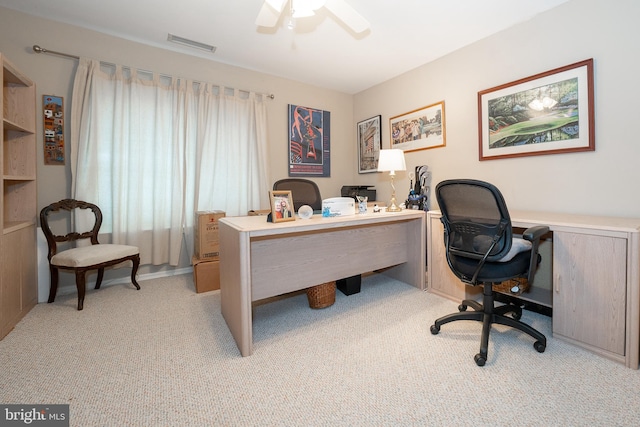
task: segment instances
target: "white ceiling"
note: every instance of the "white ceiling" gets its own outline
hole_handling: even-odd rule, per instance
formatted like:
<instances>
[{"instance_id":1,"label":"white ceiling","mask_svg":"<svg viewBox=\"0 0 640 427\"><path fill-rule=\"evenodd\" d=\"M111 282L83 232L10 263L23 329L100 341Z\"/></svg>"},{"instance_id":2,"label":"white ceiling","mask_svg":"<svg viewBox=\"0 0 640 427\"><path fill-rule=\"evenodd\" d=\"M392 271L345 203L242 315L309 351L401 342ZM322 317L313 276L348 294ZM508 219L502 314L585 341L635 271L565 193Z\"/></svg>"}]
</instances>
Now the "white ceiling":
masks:
<instances>
[{"instance_id":1,"label":"white ceiling","mask_svg":"<svg viewBox=\"0 0 640 427\"><path fill-rule=\"evenodd\" d=\"M356 35L322 8L315 17L299 19L295 30L287 30L282 16L278 27L270 29L255 26L255 20L264 0L0 0L0 5L34 15L71 24L150 45L176 51L351 94L356 93L436 59L471 43L531 18L569 0L345 0L371 23L370 30ZM217 46L217 51L213 54L167 42L167 33ZM50 50L66 52L64 46L48 45L46 40L34 40L34 44Z\"/></svg>"}]
</instances>

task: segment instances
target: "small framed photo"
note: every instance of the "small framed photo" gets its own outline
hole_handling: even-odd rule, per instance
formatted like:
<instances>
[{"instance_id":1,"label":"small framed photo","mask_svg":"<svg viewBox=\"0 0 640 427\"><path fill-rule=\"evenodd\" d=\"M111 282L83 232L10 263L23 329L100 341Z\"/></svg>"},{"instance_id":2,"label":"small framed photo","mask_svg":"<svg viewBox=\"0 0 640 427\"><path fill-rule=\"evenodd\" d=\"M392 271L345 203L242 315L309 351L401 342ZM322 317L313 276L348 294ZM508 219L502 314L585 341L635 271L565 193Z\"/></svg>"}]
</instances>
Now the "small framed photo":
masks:
<instances>
[{"instance_id":1,"label":"small framed photo","mask_svg":"<svg viewBox=\"0 0 640 427\"><path fill-rule=\"evenodd\" d=\"M272 219L273 223L295 220L294 206L291 191L278 191L274 190L269 192L270 196L270 200Z\"/></svg>"},{"instance_id":2,"label":"small framed photo","mask_svg":"<svg viewBox=\"0 0 640 427\"><path fill-rule=\"evenodd\" d=\"M379 115L357 123L358 157L359 173L366 173L377 172L378 161L381 145L381 115Z\"/></svg>"}]
</instances>

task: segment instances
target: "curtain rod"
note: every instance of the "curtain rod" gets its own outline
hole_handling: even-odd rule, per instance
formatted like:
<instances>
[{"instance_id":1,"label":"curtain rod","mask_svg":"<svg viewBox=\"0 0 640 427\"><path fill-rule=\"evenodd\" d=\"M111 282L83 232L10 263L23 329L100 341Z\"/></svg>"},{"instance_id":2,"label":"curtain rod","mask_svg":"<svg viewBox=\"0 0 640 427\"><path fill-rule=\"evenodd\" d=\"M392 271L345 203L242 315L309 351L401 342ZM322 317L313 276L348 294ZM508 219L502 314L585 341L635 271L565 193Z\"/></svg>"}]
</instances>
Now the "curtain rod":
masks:
<instances>
[{"instance_id":1,"label":"curtain rod","mask_svg":"<svg viewBox=\"0 0 640 427\"><path fill-rule=\"evenodd\" d=\"M81 57L65 53L54 51L43 48L38 45L33 45L33 51L37 53L44 53L56 55L65 57L78 60ZM258 93L256 94L261 95L273 100L276 96L273 94ZM110 65L116 65L114 64L107 64ZM249 91L243 91L246 92L251 92Z\"/></svg>"}]
</instances>

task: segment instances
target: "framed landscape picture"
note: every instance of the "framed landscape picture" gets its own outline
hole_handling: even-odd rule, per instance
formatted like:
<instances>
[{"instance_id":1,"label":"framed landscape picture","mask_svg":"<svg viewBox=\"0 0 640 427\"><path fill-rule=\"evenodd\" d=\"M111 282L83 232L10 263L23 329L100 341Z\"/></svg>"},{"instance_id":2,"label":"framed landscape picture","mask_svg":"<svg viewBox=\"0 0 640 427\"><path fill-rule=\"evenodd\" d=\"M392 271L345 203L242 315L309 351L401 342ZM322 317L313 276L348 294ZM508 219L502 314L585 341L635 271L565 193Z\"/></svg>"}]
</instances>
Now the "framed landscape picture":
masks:
<instances>
[{"instance_id":1,"label":"framed landscape picture","mask_svg":"<svg viewBox=\"0 0 640 427\"><path fill-rule=\"evenodd\" d=\"M593 58L562 67L486 90L478 92L479 130L479 160L483 160L595 150L593 92Z\"/></svg>"},{"instance_id":2,"label":"framed landscape picture","mask_svg":"<svg viewBox=\"0 0 640 427\"><path fill-rule=\"evenodd\" d=\"M445 103L443 101L420 108L398 116L390 118L391 146L392 149L401 149L408 152L439 147L444 147L446 144L445 127Z\"/></svg>"},{"instance_id":3,"label":"framed landscape picture","mask_svg":"<svg viewBox=\"0 0 640 427\"><path fill-rule=\"evenodd\" d=\"M381 145L381 116L380 115L358 122L357 127L358 159L358 173L364 173L377 172L378 161Z\"/></svg>"}]
</instances>

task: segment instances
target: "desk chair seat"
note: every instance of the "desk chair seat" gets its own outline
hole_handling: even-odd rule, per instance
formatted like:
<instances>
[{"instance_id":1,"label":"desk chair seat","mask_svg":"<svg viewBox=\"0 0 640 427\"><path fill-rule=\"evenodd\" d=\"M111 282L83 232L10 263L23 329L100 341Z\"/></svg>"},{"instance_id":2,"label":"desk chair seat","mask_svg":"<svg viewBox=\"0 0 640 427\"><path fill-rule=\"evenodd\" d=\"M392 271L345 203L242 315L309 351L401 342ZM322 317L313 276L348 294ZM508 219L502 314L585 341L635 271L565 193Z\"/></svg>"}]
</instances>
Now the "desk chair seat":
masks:
<instances>
[{"instance_id":1,"label":"desk chair seat","mask_svg":"<svg viewBox=\"0 0 640 427\"><path fill-rule=\"evenodd\" d=\"M78 310L82 310L86 288L86 274L90 271L97 269L98 273L95 289L99 289L101 285L105 268L128 261L132 262L131 280L136 289L141 289L136 280L137 271L140 261L139 250L136 246L113 244L98 244L98 234L102 221L102 214L97 205L71 199L65 199L47 206L40 211L41 226L48 243L48 256L50 272L50 290L48 303L54 302L57 291L59 279L59 270L72 270L75 274L78 293ZM90 231L80 232L73 230L65 234L54 234L50 225L51 215L55 213L66 213L65 217L61 218L67 225L74 222L70 217L72 212L77 209L90 210L94 216L94 222ZM71 243L88 238L91 245L61 250L58 244Z\"/></svg>"},{"instance_id":2,"label":"desk chair seat","mask_svg":"<svg viewBox=\"0 0 640 427\"><path fill-rule=\"evenodd\" d=\"M135 246L112 244L102 244L76 248L63 251L53 256L49 262L58 267L79 268L84 267L89 267L122 258L127 258L132 256L139 255L139 250Z\"/></svg>"},{"instance_id":3,"label":"desk chair seat","mask_svg":"<svg viewBox=\"0 0 640 427\"><path fill-rule=\"evenodd\" d=\"M459 312L447 315L436 320L430 329L432 334L438 334L442 325L459 320L475 320L483 323L480 350L473 358L478 366L483 366L487 361L489 336L492 324L496 323L514 328L526 333L535 339L534 348L541 353L546 350L546 336L520 320L523 308L512 303L496 307L493 285L516 278L526 278L531 285L540 259L538 248L541 237L550 230L545 226L537 226L526 229L521 238L513 236L512 227L505 201L497 188L489 183L475 180L448 180L440 183L436 188L436 195L442 214L441 220L444 226L444 240L448 265L454 274L465 284L483 287L483 301L465 300L458 306ZM474 308L472 312L466 312L468 307Z\"/></svg>"}]
</instances>

